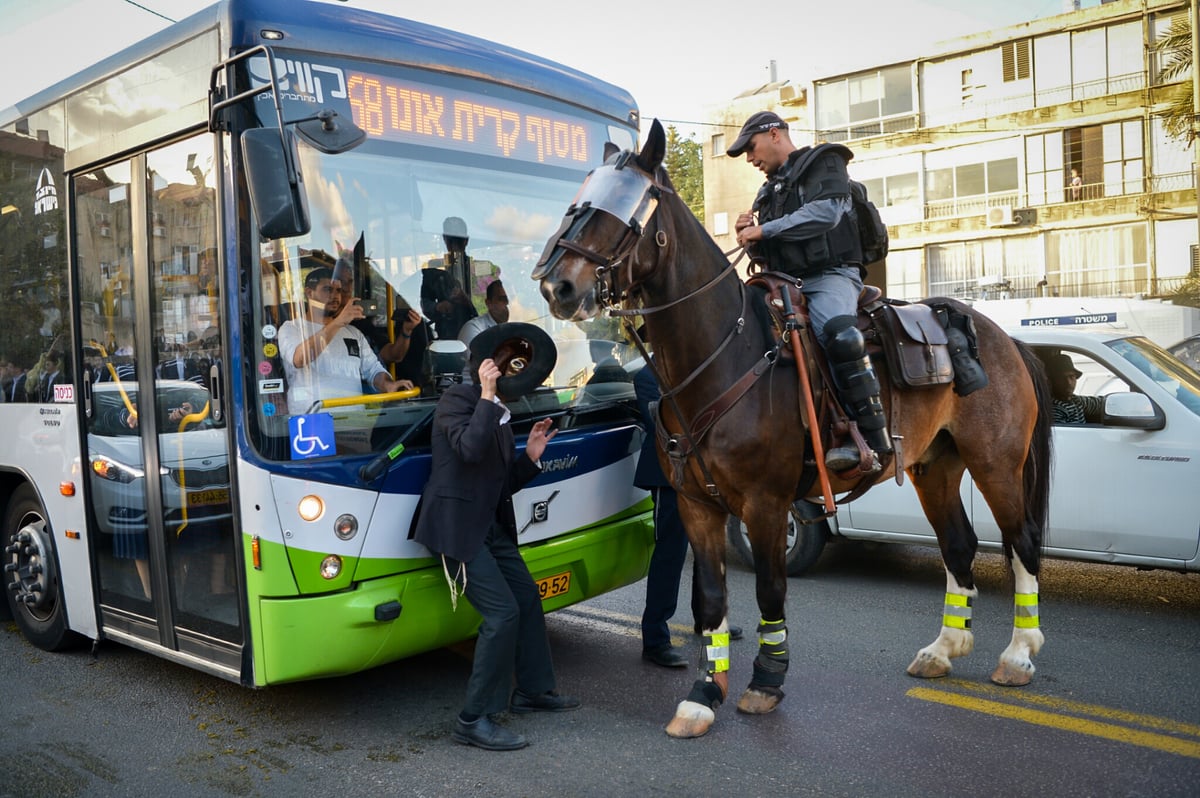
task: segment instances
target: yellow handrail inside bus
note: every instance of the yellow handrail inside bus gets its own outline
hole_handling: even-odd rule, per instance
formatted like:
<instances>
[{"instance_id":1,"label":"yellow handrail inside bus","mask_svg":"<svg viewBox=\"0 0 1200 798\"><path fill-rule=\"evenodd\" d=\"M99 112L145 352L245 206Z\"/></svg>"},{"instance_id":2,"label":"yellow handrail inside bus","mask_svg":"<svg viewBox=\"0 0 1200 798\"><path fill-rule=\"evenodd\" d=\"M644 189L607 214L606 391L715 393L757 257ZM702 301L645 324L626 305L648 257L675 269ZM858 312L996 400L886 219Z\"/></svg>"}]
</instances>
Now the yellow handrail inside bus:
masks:
<instances>
[{"instance_id":1,"label":"yellow handrail inside bus","mask_svg":"<svg viewBox=\"0 0 1200 798\"><path fill-rule=\"evenodd\" d=\"M124 387L123 382L118 376L106 350L94 337L90 342L100 353L101 357L109 372L112 380L117 386L128 414L131 419L136 421L138 415L137 410L133 405Z\"/></svg>"},{"instance_id":2,"label":"yellow handrail inside bus","mask_svg":"<svg viewBox=\"0 0 1200 798\"><path fill-rule=\"evenodd\" d=\"M178 471L179 478L178 482L180 490L182 523L175 531L178 538L189 524L188 513L188 506L186 488L186 469L184 465L184 442L181 436L177 441L178 447L178 458L181 465ZM198 423L208 417L210 411L211 403L207 400L204 408L200 411L184 415L180 420L177 431L181 434L189 424Z\"/></svg>"},{"instance_id":3,"label":"yellow handrail inside bus","mask_svg":"<svg viewBox=\"0 0 1200 798\"><path fill-rule=\"evenodd\" d=\"M366 404L380 404L386 402L414 398L420 395L420 387L408 389L394 392L322 399L318 400L310 407L309 412L314 412L319 409L351 406Z\"/></svg>"}]
</instances>

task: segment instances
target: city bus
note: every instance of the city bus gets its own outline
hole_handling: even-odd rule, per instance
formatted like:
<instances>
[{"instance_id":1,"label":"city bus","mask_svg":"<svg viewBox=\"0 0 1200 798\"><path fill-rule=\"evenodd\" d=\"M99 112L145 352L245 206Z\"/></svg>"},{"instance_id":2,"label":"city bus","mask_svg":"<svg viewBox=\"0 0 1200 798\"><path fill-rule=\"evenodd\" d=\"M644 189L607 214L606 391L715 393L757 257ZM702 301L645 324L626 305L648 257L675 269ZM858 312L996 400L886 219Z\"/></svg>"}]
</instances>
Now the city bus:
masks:
<instances>
[{"instance_id":1,"label":"city bus","mask_svg":"<svg viewBox=\"0 0 1200 798\"><path fill-rule=\"evenodd\" d=\"M587 170L601 161L605 142L632 149L639 117L628 93L562 65L459 33L341 5L290 0L226 0L183 21L0 113L0 430L0 538L6 608L31 644L46 650L110 640L252 687L349 674L470 638L480 618L462 601L454 611L441 561L409 537L430 464L430 428L439 393L464 377L464 347L438 309L454 301L468 317L487 312L487 285L500 279L509 296L509 319L535 324L555 343L550 376L508 405L519 448L534 420L553 416L558 432L541 459L542 473L513 498L521 549L549 612L637 581L645 576L654 535L649 496L631 484L642 433L628 381L590 386L589 343L617 339L607 330L552 320L529 274ZM413 387L379 394L366 382L327 396L321 376L287 368L288 325L323 322L315 284L331 274L363 309L358 345L336 353L358 367L391 343L408 342L408 352L385 368L409 367Z\"/></svg>"}]
</instances>

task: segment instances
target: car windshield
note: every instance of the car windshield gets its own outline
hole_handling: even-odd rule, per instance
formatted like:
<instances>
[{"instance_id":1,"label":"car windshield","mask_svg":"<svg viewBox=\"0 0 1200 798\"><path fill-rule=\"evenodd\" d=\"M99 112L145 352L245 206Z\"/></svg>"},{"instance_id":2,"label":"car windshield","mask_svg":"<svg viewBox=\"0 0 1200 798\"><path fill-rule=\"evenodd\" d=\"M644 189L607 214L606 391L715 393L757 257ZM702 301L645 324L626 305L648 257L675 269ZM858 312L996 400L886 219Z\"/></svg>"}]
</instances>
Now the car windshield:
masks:
<instances>
[{"instance_id":1,"label":"car windshield","mask_svg":"<svg viewBox=\"0 0 1200 798\"><path fill-rule=\"evenodd\" d=\"M1144 374L1148 376L1178 399L1181 404L1193 413L1200 416L1200 374L1175 356L1145 338L1129 338L1111 342L1110 348Z\"/></svg>"}]
</instances>

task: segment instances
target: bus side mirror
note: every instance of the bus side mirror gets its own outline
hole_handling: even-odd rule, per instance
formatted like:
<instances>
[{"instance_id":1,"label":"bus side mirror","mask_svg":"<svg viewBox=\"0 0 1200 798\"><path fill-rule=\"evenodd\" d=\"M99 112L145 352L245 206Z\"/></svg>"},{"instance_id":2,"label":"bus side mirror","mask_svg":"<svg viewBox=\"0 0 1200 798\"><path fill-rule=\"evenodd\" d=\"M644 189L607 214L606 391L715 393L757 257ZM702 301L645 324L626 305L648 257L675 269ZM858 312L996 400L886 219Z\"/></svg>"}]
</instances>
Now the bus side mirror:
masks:
<instances>
[{"instance_id":1,"label":"bus side mirror","mask_svg":"<svg viewBox=\"0 0 1200 798\"><path fill-rule=\"evenodd\" d=\"M241 146L251 203L257 220L259 233L266 239L292 237L308 233L311 228L306 197L292 133L285 130L282 137L278 128L252 128L244 131L241 136Z\"/></svg>"}]
</instances>

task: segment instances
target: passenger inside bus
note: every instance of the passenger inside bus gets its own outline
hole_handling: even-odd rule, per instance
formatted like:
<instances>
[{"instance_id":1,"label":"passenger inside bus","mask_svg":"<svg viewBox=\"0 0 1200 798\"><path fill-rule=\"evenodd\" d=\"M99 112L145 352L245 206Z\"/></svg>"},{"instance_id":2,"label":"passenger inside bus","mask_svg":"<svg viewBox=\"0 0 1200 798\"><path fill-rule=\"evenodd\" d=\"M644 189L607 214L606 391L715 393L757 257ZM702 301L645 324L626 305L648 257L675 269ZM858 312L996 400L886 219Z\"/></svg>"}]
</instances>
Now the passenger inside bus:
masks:
<instances>
[{"instance_id":1,"label":"passenger inside bus","mask_svg":"<svg viewBox=\"0 0 1200 798\"><path fill-rule=\"evenodd\" d=\"M447 250L443 258L433 260L422 270L421 303L422 312L433 324L438 340L448 340L457 338L464 324L479 314L464 288L472 276L471 266L472 258L465 253L469 238L465 222L460 217L447 217L443 224L443 239Z\"/></svg>"},{"instance_id":2,"label":"passenger inside bus","mask_svg":"<svg viewBox=\"0 0 1200 798\"><path fill-rule=\"evenodd\" d=\"M341 287L334 287L332 269L319 267L309 272L304 281L305 308L303 318L288 320L279 330L279 347L288 383L288 407L291 414L305 414L318 400L361 395L364 382L380 392L389 393L414 387L411 381L393 379L387 372L364 335L350 323L365 316L357 297L343 295Z\"/></svg>"}]
</instances>

